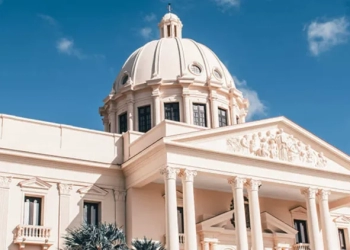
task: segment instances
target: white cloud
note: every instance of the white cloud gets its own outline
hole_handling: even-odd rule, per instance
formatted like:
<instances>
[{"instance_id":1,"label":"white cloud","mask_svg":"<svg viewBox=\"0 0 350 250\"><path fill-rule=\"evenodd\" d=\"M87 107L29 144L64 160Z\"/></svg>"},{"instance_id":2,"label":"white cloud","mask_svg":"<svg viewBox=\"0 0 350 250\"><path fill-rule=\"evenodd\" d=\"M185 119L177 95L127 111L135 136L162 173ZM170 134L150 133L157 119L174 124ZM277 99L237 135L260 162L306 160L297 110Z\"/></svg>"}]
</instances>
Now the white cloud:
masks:
<instances>
[{"instance_id":1,"label":"white cloud","mask_svg":"<svg viewBox=\"0 0 350 250\"><path fill-rule=\"evenodd\" d=\"M153 13L150 14L145 16L144 19L146 22L151 22L155 20L156 20L156 15Z\"/></svg>"},{"instance_id":2,"label":"white cloud","mask_svg":"<svg viewBox=\"0 0 350 250\"><path fill-rule=\"evenodd\" d=\"M349 23L345 17L340 17L342 18L337 18L329 21L323 22L314 21L308 25L307 30L307 36L309 45L309 49L311 53L315 56L317 56L321 53L326 51L339 44L346 43L349 35L348 26L349 28Z\"/></svg>"},{"instance_id":3,"label":"white cloud","mask_svg":"<svg viewBox=\"0 0 350 250\"><path fill-rule=\"evenodd\" d=\"M255 117L257 117L266 116L267 108L263 102L259 97L257 92L248 87L247 83L245 80L241 81L236 77L235 76L233 77L237 88L242 92L245 99L246 97L249 101L249 108L247 118L248 121Z\"/></svg>"},{"instance_id":4,"label":"white cloud","mask_svg":"<svg viewBox=\"0 0 350 250\"><path fill-rule=\"evenodd\" d=\"M47 22L51 25L55 25L54 26L58 24L56 20L52 17L48 15L42 14L38 14L38 18L39 17Z\"/></svg>"},{"instance_id":5,"label":"white cloud","mask_svg":"<svg viewBox=\"0 0 350 250\"><path fill-rule=\"evenodd\" d=\"M152 28L148 27L145 27L140 30L140 34L143 38L147 40L151 38L152 36Z\"/></svg>"},{"instance_id":6,"label":"white cloud","mask_svg":"<svg viewBox=\"0 0 350 250\"><path fill-rule=\"evenodd\" d=\"M226 10L230 9L234 7L238 7L240 4L240 0L214 0L218 6L224 10Z\"/></svg>"},{"instance_id":7,"label":"white cloud","mask_svg":"<svg viewBox=\"0 0 350 250\"><path fill-rule=\"evenodd\" d=\"M82 59L86 56L79 51L79 49L75 48L74 43L75 42L71 39L66 38L62 38L57 41L56 47L59 52L67 55L79 57L77 58Z\"/></svg>"}]
</instances>

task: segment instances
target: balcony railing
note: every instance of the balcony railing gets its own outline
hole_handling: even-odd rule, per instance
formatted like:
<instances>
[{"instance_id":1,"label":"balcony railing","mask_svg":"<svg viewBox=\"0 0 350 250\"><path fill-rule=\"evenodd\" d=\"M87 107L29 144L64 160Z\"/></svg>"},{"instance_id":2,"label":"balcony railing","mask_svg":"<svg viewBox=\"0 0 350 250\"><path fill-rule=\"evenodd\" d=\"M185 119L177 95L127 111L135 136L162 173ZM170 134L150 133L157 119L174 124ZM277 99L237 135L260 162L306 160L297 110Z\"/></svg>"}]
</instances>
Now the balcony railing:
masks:
<instances>
[{"instance_id":1,"label":"balcony railing","mask_svg":"<svg viewBox=\"0 0 350 250\"><path fill-rule=\"evenodd\" d=\"M296 244L293 246L293 250L310 250L309 244L303 243L297 243L299 244Z\"/></svg>"},{"instance_id":2,"label":"balcony railing","mask_svg":"<svg viewBox=\"0 0 350 250\"><path fill-rule=\"evenodd\" d=\"M15 243L23 245L26 244L47 245L52 245L52 243L50 240L51 232L51 228L42 226L24 225L20 225L16 227L14 242Z\"/></svg>"},{"instance_id":3,"label":"balcony railing","mask_svg":"<svg viewBox=\"0 0 350 250\"><path fill-rule=\"evenodd\" d=\"M179 243L181 249L185 243L185 235L181 233L179 233ZM164 235L165 242L166 244L167 238L166 240L166 235Z\"/></svg>"}]
</instances>

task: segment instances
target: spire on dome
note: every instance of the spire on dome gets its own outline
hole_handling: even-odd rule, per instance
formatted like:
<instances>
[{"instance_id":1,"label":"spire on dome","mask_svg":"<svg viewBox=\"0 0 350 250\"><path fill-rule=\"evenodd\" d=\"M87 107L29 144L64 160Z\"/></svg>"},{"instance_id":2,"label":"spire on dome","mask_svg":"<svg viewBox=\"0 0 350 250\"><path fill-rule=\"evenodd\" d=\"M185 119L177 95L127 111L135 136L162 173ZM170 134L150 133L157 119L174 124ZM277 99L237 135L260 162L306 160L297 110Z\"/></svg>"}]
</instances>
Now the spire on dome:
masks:
<instances>
[{"instance_id":1,"label":"spire on dome","mask_svg":"<svg viewBox=\"0 0 350 250\"><path fill-rule=\"evenodd\" d=\"M168 5L168 13L164 15L164 16L158 26L160 30L160 38L174 38L176 37L181 38L182 36L182 28L183 26L181 21L178 16L173 13L172 12L171 2Z\"/></svg>"}]
</instances>

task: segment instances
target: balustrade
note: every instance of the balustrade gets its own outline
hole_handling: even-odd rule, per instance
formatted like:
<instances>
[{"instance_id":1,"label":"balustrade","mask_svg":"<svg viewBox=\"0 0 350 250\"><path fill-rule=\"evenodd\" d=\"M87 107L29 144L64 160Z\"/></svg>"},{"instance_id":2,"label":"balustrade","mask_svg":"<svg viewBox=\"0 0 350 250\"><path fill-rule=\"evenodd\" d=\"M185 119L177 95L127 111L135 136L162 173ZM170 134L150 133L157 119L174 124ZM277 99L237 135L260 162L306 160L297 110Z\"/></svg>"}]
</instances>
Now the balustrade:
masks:
<instances>
[{"instance_id":1,"label":"balustrade","mask_svg":"<svg viewBox=\"0 0 350 250\"><path fill-rule=\"evenodd\" d=\"M43 245L41 246L46 248L53 244L52 240L50 240L51 232L51 228L42 226L26 225L18 225L16 228L15 232L14 243L19 244L20 248L24 248L26 244Z\"/></svg>"},{"instance_id":2,"label":"balustrade","mask_svg":"<svg viewBox=\"0 0 350 250\"><path fill-rule=\"evenodd\" d=\"M303 243L297 243L299 244L296 244L293 246L293 250L310 250L309 244Z\"/></svg>"}]
</instances>

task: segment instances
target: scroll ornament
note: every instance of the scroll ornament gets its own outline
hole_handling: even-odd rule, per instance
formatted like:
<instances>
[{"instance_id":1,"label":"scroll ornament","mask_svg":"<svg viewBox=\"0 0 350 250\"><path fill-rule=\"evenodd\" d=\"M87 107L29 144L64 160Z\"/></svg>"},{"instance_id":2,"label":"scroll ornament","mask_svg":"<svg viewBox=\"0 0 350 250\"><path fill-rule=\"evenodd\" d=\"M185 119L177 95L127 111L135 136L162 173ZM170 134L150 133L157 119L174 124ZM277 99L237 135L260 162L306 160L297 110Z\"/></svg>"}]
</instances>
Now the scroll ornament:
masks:
<instances>
[{"instance_id":1,"label":"scroll ornament","mask_svg":"<svg viewBox=\"0 0 350 250\"><path fill-rule=\"evenodd\" d=\"M261 132L248 135L248 134L239 137L227 138L227 146L229 150L238 153L242 153L247 155L251 155L294 163L299 163L319 167L325 167L327 164L327 160L322 152L317 152L307 145L298 140L291 135L286 133L281 128L276 131L267 131L265 135Z\"/></svg>"}]
</instances>

